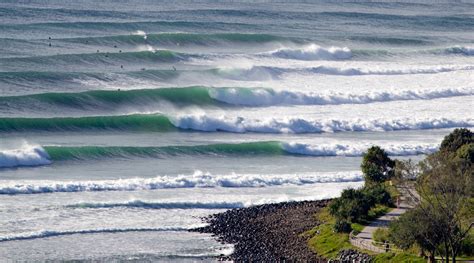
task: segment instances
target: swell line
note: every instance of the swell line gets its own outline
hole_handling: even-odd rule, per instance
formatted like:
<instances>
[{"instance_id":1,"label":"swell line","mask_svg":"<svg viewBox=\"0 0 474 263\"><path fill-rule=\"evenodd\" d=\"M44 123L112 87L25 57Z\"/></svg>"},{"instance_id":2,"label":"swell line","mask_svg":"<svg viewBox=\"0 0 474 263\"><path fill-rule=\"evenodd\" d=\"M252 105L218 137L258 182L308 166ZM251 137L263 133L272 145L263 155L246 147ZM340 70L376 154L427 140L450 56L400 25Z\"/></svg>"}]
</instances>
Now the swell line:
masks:
<instances>
[{"instance_id":1,"label":"swell line","mask_svg":"<svg viewBox=\"0 0 474 263\"><path fill-rule=\"evenodd\" d=\"M38 109L47 109L53 106L64 108L72 108L83 111L98 109L112 109L119 106L152 105L161 101L166 101L180 106L193 105L236 106L243 106L262 107L280 105L330 105L353 104L366 104L380 102L415 100L426 100L474 95L474 88L467 87L461 88L450 88L431 90L408 90L382 91L359 93L334 93L329 92L323 93L282 90L276 90L269 88L226 87L220 88L198 86L193 87L122 90L95 90L76 93L45 93L26 95L0 97L0 109L12 111L13 109L20 110L27 108L38 107Z\"/></svg>"},{"instance_id":2,"label":"swell line","mask_svg":"<svg viewBox=\"0 0 474 263\"><path fill-rule=\"evenodd\" d=\"M54 230L45 230L34 232L30 232L18 234L13 234L5 236L0 236L0 242L26 240L51 237L70 235L83 234L113 233L136 232L152 232L175 231L187 231L192 228L174 227L164 227L162 228L107 228L97 229L75 230L56 231Z\"/></svg>"},{"instance_id":3,"label":"swell line","mask_svg":"<svg viewBox=\"0 0 474 263\"><path fill-rule=\"evenodd\" d=\"M96 131L138 131L161 132L184 131L250 133L309 133L342 132L384 131L433 129L463 127L474 127L474 119L469 117L457 119L437 118L414 119L410 118L394 119L354 119L350 120L334 119L315 119L299 117L281 118L270 117L261 119L255 119L240 117L229 117L225 116L217 117L200 114L181 115L170 117L159 114L134 114L130 115L106 116L74 117L38 118L0 118L0 132L46 131L50 132L91 130Z\"/></svg>"}]
</instances>

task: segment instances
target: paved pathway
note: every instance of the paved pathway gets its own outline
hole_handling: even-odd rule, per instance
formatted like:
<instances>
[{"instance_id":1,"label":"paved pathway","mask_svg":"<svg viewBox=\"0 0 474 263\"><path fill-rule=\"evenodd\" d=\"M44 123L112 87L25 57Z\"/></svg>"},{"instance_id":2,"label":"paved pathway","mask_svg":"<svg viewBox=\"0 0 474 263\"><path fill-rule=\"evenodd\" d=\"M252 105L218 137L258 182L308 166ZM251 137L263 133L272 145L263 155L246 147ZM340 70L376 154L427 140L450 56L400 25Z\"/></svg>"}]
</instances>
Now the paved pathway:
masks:
<instances>
[{"instance_id":1,"label":"paved pathway","mask_svg":"<svg viewBox=\"0 0 474 263\"><path fill-rule=\"evenodd\" d=\"M352 245L364 249L372 251L378 253L382 253L386 251L383 248L373 245L374 241L372 237L375 230L381 227L387 227L390 222L398 217L412 207L413 207L419 197L414 193L416 193L413 188L405 187L397 187L401 194L401 201L399 207L392 210L386 214L378 218L371 223L362 230L358 235L351 237L350 241Z\"/></svg>"}]
</instances>

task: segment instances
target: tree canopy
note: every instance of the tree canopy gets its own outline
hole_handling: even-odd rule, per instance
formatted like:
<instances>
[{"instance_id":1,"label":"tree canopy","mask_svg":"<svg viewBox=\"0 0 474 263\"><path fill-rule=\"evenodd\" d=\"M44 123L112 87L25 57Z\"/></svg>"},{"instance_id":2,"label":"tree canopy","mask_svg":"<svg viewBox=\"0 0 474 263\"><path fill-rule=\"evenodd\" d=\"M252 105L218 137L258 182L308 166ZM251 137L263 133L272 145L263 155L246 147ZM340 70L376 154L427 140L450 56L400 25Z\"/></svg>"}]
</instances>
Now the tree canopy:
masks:
<instances>
[{"instance_id":1,"label":"tree canopy","mask_svg":"<svg viewBox=\"0 0 474 263\"><path fill-rule=\"evenodd\" d=\"M385 181L389 179L393 176L394 171L395 161L389 158L387 153L383 149L378 146L371 146L363 156L363 160L361 165L361 169L364 175L366 183L379 183Z\"/></svg>"}]
</instances>

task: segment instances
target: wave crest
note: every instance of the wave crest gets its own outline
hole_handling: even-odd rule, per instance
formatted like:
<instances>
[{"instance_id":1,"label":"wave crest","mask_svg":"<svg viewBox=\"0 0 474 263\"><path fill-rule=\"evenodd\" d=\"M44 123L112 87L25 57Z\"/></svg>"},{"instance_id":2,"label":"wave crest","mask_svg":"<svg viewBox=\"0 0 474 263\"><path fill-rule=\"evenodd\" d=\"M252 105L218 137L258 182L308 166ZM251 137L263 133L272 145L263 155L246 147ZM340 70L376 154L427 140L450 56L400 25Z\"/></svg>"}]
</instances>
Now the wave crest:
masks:
<instances>
[{"instance_id":1,"label":"wave crest","mask_svg":"<svg viewBox=\"0 0 474 263\"><path fill-rule=\"evenodd\" d=\"M243 133L247 132L264 133L311 133L334 132L352 132L375 131L413 130L446 128L463 127L470 127L474 126L474 119L470 118L462 120L452 120L444 118L414 119L392 119L388 120L380 119L369 119L339 120L330 119L328 120L314 120L296 117L292 118L247 119L242 117L213 117L205 115L183 115L171 119L172 124L180 129L210 132L226 132Z\"/></svg>"},{"instance_id":2,"label":"wave crest","mask_svg":"<svg viewBox=\"0 0 474 263\"><path fill-rule=\"evenodd\" d=\"M21 194L35 194L59 192L79 192L102 191L124 191L151 190L171 188L198 188L221 187L260 187L286 185L298 185L333 182L345 182L362 181L361 173L356 171L350 172L337 172L302 174L269 175L249 174L213 175L196 170L193 175L165 176L161 176L153 178L140 178L94 181L22 181L6 182L0 184L0 194L6 194L10 195Z\"/></svg>"},{"instance_id":3,"label":"wave crest","mask_svg":"<svg viewBox=\"0 0 474 263\"><path fill-rule=\"evenodd\" d=\"M376 102L382 102L402 100L422 100L461 96L474 95L474 88L459 88L432 90L419 90L417 91L409 90L378 92L371 92L363 94L339 93L306 93L294 91L289 91L283 90L279 91L271 89L261 88L254 88L250 89L244 88L216 88L214 89L209 89L209 95L214 99L228 104L246 106L268 106L285 104L286 105L328 105L351 104L366 104Z\"/></svg>"},{"instance_id":4,"label":"wave crest","mask_svg":"<svg viewBox=\"0 0 474 263\"><path fill-rule=\"evenodd\" d=\"M444 51L449 54L456 54L468 56L474 56L474 47L462 46L454 46L452 47L446 48Z\"/></svg>"},{"instance_id":5,"label":"wave crest","mask_svg":"<svg viewBox=\"0 0 474 263\"><path fill-rule=\"evenodd\" d=\"M302 143L290 142L292 143L282 143L283 148L286 152L295 154L315 156L362 156L372 144L356 144L352 145L336 144L330 144L314 145ZM437 145L430 144L416 145L398 144L396 145L392 144L390 145L384 145L380 146L391 156L403 156L425 154L433 153L438 149Z\"/></svg>"},{"instance_id":6,"label":"wave crest","mask_svg":"<svg viewBox=\"0 0 474 263\"><path fill-rule=\"evenodd\" d=\"M303 60L344 60L352 58L352 53L350 49L346 47L336 47L324 48L319 46L315 44L311 44L302 47L293 49L289 48L282 48L268 53L273 56L286 59Z\"/></svg>"},{"instance_id":7,"label":"wave crest","mask_svg":"<svg viewBox=\"0 0 474 263\"><path fill-rule=\"evenodd\" d=\"M50 158L47 152L40 146L35 145L31 145L24 143L21 147L17 149L7 150L0 150L0 168L6 168L24 166L33 166L46 165L51 163Z\"/></svg>"}]
</instances>

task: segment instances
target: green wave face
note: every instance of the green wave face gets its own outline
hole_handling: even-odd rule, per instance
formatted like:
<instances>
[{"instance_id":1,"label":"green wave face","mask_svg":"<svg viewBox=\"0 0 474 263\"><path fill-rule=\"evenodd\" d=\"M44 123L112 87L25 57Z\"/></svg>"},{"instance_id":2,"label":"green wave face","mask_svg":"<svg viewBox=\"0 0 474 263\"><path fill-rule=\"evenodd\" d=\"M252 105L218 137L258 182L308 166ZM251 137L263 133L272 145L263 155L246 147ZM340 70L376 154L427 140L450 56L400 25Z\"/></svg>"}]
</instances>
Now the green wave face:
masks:
<instances>
[{"instance_id":1,"label":"green wave face","mask_svg":"<svg viewBox=\"0 0 474 263\"><path fill-rule=\"evenodd\" d=\"M51 146L44 146L52 161L79 160L110 158L150 157L155 158L170 156L195 155L232 155L236 156L253 155L282 155L284 152L279 142L253 142L251 143L229 144L197 145L198 146L175 146L153 147L122 147L118 146L106 147L91 146L73 147Z\"/></svg>"},{"instance_id":2,"label":"green wave face","mask_svg":"<svg viewBox=\"0 0 474 263\"><path fill-rule=\"evenodd\" d=\"M104 37L78 38L72 39L62 39L63 42L84 43L104 45L112 43L124 45L124 44L131 45L149 44L174 45L208 45L219 44L220 42L239 43L264 43L287 40L284 38L267 34L249 34L231 33L209 34L183 33L162 33L158 34L147 34L145 39L143 35L123 35Z\"/></svg>"},{"instance_id":3,"label":"green wave face","mask_svg":"<svg viewBox=\"0 0 474 263\"><path fill-rule=\"evenodd\" d=\"M89 65L93 63L100 64L104 63L108 64L111 62L120 62L125 64L129 62L135 62L139 63L148 62L158 62L169 63L187 59L192 55L165 50L158 50L154 51L125 52L119 53L94 53L72 54L65 54L46 56L27 57L9 58L4 59L4 61L14 63L24 63L47 64L49 63L54 64L61 64L67 65L80 63Z\"/></svg>"},{"instance_id":4,"label":"green wave face","mask_svg":"<svg viewBox=\"0 0 474 263\"><path fill-rule=\"evenodd\" d=\"M7 103L11 102L20 103L27 103L32 100L44 103L59 105L65 107L83 108L98 105L102 106L106 104L113 107L123 104L140 105L144 103L151 103L163 100L179 105L193 104L200 105L216 104L218 103L209 96L209 89L205 87L189 87L185 88L172 88L150 89L125 90L121 91L117 90L97 90L78 93L46 93L20 96L4 97L0 97L0 103Z\"/></svg>"},{"instance_id":5,"label":"green wave face","mask_svg":"<svg viewBox=\"0 0 474 263\"><path fill-rule=\"evenodd\" d=\"M176 129L167 117L160 115L150 115L134 114L136 115L112 116L104 116L84 117L74 118L70 117L58 118L0 118L0 132L29 131L63 131L86 130L121 130L144 131L172 131Z\"/></svg>"}]
</instances>

